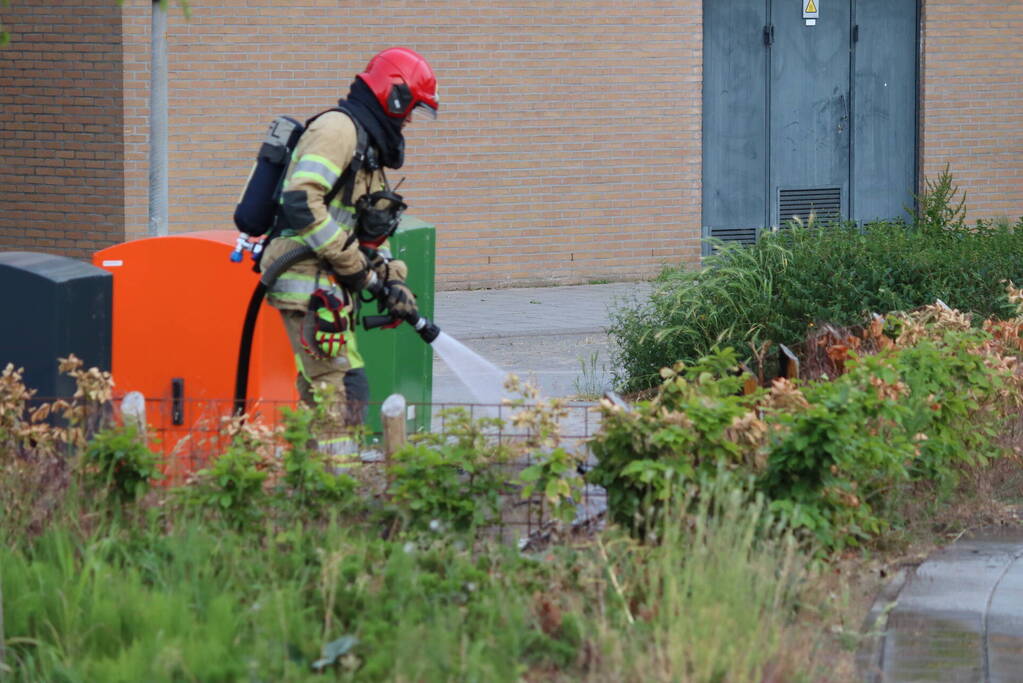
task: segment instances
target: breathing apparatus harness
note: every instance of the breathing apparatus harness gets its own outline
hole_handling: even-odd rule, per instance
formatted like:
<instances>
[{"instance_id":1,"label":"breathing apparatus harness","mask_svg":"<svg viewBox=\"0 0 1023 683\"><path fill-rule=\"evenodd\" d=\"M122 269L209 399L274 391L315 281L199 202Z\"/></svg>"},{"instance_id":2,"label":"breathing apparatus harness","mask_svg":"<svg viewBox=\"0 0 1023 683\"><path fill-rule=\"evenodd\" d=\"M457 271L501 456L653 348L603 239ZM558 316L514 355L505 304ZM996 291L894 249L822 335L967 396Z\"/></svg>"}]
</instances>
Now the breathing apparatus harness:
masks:
<instances>
[{"instance_id":1,"label":"breathing apparatus harness","mask_svg":"<svg viewBox=\"0 0 1023 683\"><path fill-rule=\"evenodd\" d=\"M236 369L234 411L237 416L244 415L246 411L248 378L251 355L251 343L260 308L268 288L292 265L313 255L313 250L305 244L296 243L295 247L282 255L262 274L250 299L245 318L239 349L239 354ZM409 323L426 343L432 344L442 331L426 317L418 315L402 317L391 314L386 307L390 294L387 284L382 282L371 272L369 281L365 289L377 300L379 309L386 312L380 315L363 317L363 325L366 330L388 326L395 326L403 320Z\"/></svg>"},{"instance_id":2,"label":"breathing apparatus harness","mask_svg":"<svg viewBox=\"0 0 1023 683\"><path fill-rule=\"evenodd\" d=\"M279 200L284 184L288 162L300 136L316 118L330 111L341 111L350 117L356 127L357 141L355 153L337 181L323 198L328 207L340 191L343 206L351 207L356 176L363 167L371 172L382 168L377 150L370 144L366 131L351 113L341 108L331 108L309 119L304 126L286 117L280 117L272 125L235 213L235 221L242 233L230 260L240 262L242 249L252 251L253 271L259 272L262 255L270 241L280 236L284 226L279 213ZM380 257L378 249L396 230L407 205L396 191L400 184L392 190L384 174L384 189L362 195L355 203L355 225L345 244L346 249L357 239L368 260ZM261 305L267 291L289 267L316 254L308 245L297 243L295 247L282 255L262 274L249 302L242 331L236 370L234 411L238 415L245 414L252 339ZM319 286L318 273L316 288L310 299L302 330L302 344L312 355L330 357L340 352L343 341L343 333L349 329L349 317L343 314L345 303L332 292ZM440 331L433 323L421 316L401 317L387 313L382 315L364 317L364 329L396 326L404 320L410 323L427 343L432 343ZM381 311L386 311L390 293L386 280L382 283L371 270L365 290L372 296L367 299L355 296L353 316L358 316L358 303L376 300ZM328 264L321 261L319 267L321 273L333 274ZM262 241L254 242L249 238L265 234L257 231L261 225L266 235ZM265 190L273 186L272 202L266 202ZM259 215L258 210L271 210L272 216ZM280 128L285 134L275 133L282 118L286 120Z\"/></svg>"},{"instance_id":3,"label":"breathing apparatus harness","mask_svg":"<svg viewBox=\"0 0 1023 683\"><path fill-rule=\"evenodd\" d=\"M327 275L338 281L327 262L319 261L317 271L316 288L310 298L302 327L301 342L306 351L318 358L331 358L341 354L344 343L344 334L349 328L349 317L344 310L349 302L348 292L343 288L338 292L333 288L322 288L319 284L320 276ZM384 183L384 189L362 195L355 203L355 225L342 248L347 249L357 240L370 268L373 261L384 260L384 255L378 253L378 248L396 231L407 205L396 191L391 189L384 173L373 156L374 147L369 147L367 157L369 170L380 170ZM356 162L354 158L334 188L324 198L325 204L329 206L339 189L342 193L342 204L352 206L351 198L354 188L355 171L349 172ZM351 317L358 317L359 303L371 301L357 296L351 299ZM398 319L392 327L402 322Z\"/></svg>"}]
</instances>

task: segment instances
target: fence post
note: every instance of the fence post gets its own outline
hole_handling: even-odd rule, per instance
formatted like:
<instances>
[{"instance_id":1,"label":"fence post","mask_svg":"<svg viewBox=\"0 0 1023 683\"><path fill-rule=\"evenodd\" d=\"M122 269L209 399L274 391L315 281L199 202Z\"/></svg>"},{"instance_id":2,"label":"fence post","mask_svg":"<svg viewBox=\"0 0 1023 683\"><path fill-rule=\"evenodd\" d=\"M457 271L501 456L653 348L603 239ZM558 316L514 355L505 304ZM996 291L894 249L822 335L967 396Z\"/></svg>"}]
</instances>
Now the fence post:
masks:
<instances>
[{"instance_id":1,"label":"fence post","mask_svg":"<svg viewBox=\"0 0 1023 683\"><path fill-rule=\"evenodd\" d=\"M144 395L137 391L133 391L127 393L122 400L121 405L122 418L125 425L133 426L136 430L139 441L145 445L147 442L147 423L145 399Z\"/></svg>"},{"instance_id":2,"label":"fence post","mask_svg":"<svg viewBox=\"0 0 1023 683\"><path fill-rule=\"evenodd\" d=\"M784 345L779 345L779 372L780 376L791 380L799 378L799 361L797 356L788 348Z\"/></svg>"},{"instance_id":3,"label":"fence post","mask_svg":"<svg viewBox=\"0 0 1023 683\"><path fill-rule=\"evenodd\" d=\"M406 398L400 394L391 394L383 403L381 408L385 463L389 465L391 455L403 446L407 442L406 423Z\"/></svg>"},{"instance_id":4,"label":"fence post","mask_svg":"<svg viewBox=\"0 0 1023 683\"><path fill-rule=\"evenodd\" d=\"M759 386L759 383L756 374L744 363L740 362L738 373L743 380L742 390L741 395L745 396L753 394Z\"/></svg>"}]
</instances>

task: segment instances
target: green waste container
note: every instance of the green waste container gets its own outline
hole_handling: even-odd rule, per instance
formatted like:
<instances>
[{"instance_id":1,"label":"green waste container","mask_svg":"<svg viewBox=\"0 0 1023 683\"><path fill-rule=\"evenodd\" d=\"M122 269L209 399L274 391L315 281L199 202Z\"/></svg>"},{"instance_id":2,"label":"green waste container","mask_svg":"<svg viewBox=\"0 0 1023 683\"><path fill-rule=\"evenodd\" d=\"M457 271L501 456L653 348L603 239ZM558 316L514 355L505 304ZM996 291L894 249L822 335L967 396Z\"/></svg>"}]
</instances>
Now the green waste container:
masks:
<instances>
[{"instance_id":1,"label":"green waste container","mask_svg":"<svg viewBox=\"0 0 1023 683\"><path fill-rule=\"evenodd\" d=\"M432 391L433 351L406 322L393 329L364 330L360 322L356 334L358 348L365 361L370 388L371 407L367 419L367 426L370 432L376 434L381 431L380 403L393 393L401 393L408 403L407 424L409 432L426 431L430 428ZM404 261L409 268L408 284L415 295L420 314L432 319L434 315L436 231L434 226L406 214L402 218L399 228L389 241L393 257ZM376 302L361 305L360 316L380 314Z\"/></svg>"}]
</instances>

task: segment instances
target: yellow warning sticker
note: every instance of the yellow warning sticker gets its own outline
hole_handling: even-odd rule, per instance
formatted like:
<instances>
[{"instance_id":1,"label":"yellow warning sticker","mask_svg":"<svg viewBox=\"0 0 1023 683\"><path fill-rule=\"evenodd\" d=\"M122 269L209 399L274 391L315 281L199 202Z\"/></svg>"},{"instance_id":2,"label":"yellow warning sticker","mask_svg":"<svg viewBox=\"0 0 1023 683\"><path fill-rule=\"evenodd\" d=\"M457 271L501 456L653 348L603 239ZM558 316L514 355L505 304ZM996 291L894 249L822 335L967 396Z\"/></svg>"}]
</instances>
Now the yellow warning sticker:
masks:
<instances>
[{"instance_id":1,"label":"yellow warning sticker","mask_svg":"<svg viewBox=\"0 0 1023 683\"><path fill-rule=\"evenodd\" d=\"M806 13L817 13L818 11L814 0L807 0L807 2L804 11Z\"/></svg>"}]
</instances>

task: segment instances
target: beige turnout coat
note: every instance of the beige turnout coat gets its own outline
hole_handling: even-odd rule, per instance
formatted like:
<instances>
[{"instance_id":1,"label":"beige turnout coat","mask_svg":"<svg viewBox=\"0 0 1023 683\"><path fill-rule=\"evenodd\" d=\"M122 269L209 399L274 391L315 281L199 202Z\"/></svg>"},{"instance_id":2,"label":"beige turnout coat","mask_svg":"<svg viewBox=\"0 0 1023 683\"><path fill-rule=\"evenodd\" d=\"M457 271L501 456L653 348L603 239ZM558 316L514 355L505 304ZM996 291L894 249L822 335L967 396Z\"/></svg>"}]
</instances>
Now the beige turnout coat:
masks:
<instances>
[{"instance_id":1,"label":"beige turnout coat","mask_svg":"<svg viewBox=\"0 0 1023 683\"><path fill-rule=\"evenodd\" d=\"M261 263L262 270L267 270L281 255L295 247L297 242L303 242L314 250L316 256L302 260L283 273L268 293L268 302L282 310L304 311L311 293L317 286L327 288L330 283L322 272L317 279L320 259L341 276L357 273L367 268L366 258L360 251L358 241L349 238L353 225L353 208L342 204L343 191L339 191L327 207L324 199L351 161L356 151L358 138L355 124L346 113L331 110L315 119L300 139L288 169L281 202L281 219L285 221L285 231L267 247ZM364 194L384 188L384 177L380 170L370 172L361 167L355 177L352 205Z\"/></svg>"}]
</instances>

